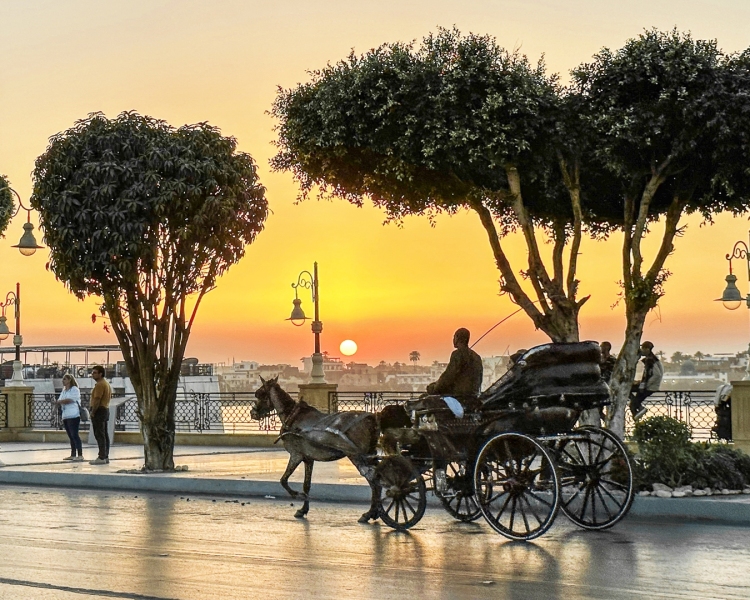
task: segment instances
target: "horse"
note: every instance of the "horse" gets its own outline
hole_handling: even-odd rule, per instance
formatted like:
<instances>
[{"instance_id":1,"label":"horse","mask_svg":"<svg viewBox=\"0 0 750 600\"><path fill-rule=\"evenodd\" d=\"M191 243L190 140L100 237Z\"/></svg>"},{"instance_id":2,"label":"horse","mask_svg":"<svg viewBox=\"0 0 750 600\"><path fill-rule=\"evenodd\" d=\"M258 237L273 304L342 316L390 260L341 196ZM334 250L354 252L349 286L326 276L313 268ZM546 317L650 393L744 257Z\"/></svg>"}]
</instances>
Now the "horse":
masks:
<instances>
[{"instance_id":1,"label":"horse","mask_svg":"<svg viewBox=\"0 0 750 600\"><path fill-rule=\"evenodd\" d=\"M304 518L309 511L309 495L314 461L330 462L346 457L350 460L370 485L372 492L370 509L359 518L360 524L378 519L381 487L377 482L375 474L377 445L380 433L377 415L362 411L348 411L326 414L309 405L302 400L296 401L280 387L276 376L268 381L261 379L262 385L255 393L257 400L251 411L251 417L257 421L265 417L275 410L282 424L281 433L276 442L281 441L290 456L289 461L280 483L292 498L303 498L303 506L295 514L295 518ZM306 467L302 493L293 490L288 483L288 479L302 462Z\"/></svg>"}]
</instances>

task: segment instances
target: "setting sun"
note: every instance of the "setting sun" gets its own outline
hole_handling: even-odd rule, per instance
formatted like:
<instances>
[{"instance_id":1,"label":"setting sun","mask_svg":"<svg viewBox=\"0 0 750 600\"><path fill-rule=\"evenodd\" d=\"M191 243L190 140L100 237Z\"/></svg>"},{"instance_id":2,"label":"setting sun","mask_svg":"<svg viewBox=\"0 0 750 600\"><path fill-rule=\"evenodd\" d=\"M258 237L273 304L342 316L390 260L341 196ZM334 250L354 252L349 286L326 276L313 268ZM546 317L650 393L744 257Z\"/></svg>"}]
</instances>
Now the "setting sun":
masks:
<instances>
[{"instance_id":1,"label":"setting sun","mask_svg":"<svg viewBox=\"0 0 750 600\"><path fill-rule=\"evenodd\" d=\"M358 347L354 341L350 340L344 340L340 345L340 350L342 354L346 356L350 356L354 355L357 351Z\"/></svg>"}]
</instances>

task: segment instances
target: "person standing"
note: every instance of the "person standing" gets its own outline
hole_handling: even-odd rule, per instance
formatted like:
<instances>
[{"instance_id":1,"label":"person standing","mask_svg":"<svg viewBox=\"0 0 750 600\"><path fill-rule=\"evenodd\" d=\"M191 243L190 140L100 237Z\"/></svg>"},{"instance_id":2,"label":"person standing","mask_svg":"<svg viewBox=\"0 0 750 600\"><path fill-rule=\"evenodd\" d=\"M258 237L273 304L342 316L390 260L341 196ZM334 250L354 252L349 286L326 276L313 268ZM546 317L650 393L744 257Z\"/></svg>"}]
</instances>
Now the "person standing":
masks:
<instances>
[{"instance_id":1,"label":"person standing","mask_svg":"<svg viewBox=\"0 0 750 600\"><path fill-rule=\"evenodd\" d=\"M603 341L600 345L601 353L600 369L602 378L608 385L611 378L615 364L615 357L611 355L611 343L607 341Z\"/></svg>"},{"instance_id":2,"label":"person standing","mask_svg":"<svg viewBox=\"0 0 750 600\"><path fill-rule=\"evenodd\" d=\"M109 407L111 396L111 387L104 377L104 367L97 365L92 368L92 377L96 383L91 396L90 410L91 416L91 426L98 445L98 458L89 462L93 465L101 465L109 463L109 452L110 442L108 429L109 413Z\"/></svg>"},{"instance_id":3,"label":"person standing","mask_svg":"<svg viewBox=\"0 0 750 600\"><path fill-rule=\"evenodd\" d=\"M62 407L62 418L64 427L70 441L71 449L71 455L62 459L79 462L83 461L82 450L82 442L79 434L81 398L79 387L74 377L69 374L65 374L62 379L63 389L56 403Z\"/></svg>"},{"instance_id":4,"label":"person standing","mask_svg":"<svg viewBox=\"0 0 750 600\"><path fill-rule=\"evenodd\" d=\"M640 383L634 387L631 394L630 409L634 420L639 420L648 411L643 405L644 400L659 390L663 375L663 367L657 356L653 352L654 345L649 341L644 341L640 348L640 355L642 356L643 372Z\"/></svg>"}]
</instances>

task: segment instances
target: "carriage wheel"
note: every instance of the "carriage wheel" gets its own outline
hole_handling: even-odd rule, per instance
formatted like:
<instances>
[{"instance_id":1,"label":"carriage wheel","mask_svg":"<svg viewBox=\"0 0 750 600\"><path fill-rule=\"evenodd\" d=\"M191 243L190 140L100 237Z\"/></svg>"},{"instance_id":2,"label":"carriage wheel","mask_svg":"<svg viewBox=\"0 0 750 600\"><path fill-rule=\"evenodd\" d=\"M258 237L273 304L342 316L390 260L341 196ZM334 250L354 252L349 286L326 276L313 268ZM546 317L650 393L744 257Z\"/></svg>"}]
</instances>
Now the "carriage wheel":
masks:
<instances>
[{"instance_id":1,"label":"carriage wheel","mask_svg":"<svg viewBox=\"0 0 750 600\"><path fill-rule=\"evenodd\" d=\"M491 438L482 448L476 461L474 480L476 496L481 512L490 526L500 534L514 540L531 540L541 535L551 527L559 508L559 481L556 467L548 449L531 437L520 433L504 433Z\"/></svg>"},{"instance_id":2,"label":"carriage wheel","mask_svg":"<svg viewBox=\"0 0 750 600\"><path fill-rule=\"evenodd\" d=\"M395 529L402 531L410 528L420 521L426 509L426 486L422 476L409 459L401 456L388 456L381 461L376 470L376 478L382 489L379 504L379 511L380 517L385 524Z\"/></svg>"},{"instance_id":3,"label":"carriage wheel","mask_svg":"<svg viewBox=\"0 0 750 600\"><path fill-rule=\"evenodd\" d=\"M433 486L435 493L440 499L444 509L457 520L464 522L472 522L479 518L482 514L474 494L474 483L472 473L465 462L451 462L445 467L447 489L441 493L437 491L437 482Z\"/></svg>"},{"instance_id":4,"label":"carriage wheel","mask_svg":"<svg viewBox=\"0 0 750 600\"><path fill-rule=\"evenodd\" d=\"M634 498L634 490L632 466L625 447L616 435L607 430L592 426L583 426L573 431L584 435L564 442L558 442L556 449L560 474L562 499L561 509L575 524L585 529L600 530L612 527L628 513Z\"/></svg>"}]
</instances>

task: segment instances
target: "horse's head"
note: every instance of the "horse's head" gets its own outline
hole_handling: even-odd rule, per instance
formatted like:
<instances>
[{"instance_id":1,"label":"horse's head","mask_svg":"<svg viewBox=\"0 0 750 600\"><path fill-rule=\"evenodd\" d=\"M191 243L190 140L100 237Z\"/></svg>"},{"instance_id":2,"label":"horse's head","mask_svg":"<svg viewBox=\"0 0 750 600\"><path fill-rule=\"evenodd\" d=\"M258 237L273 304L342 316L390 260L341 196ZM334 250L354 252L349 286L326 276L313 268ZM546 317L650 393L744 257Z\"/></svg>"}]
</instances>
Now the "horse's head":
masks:
<instances>
[{"instance_id":1,"label":"horse's head","mask_svg":"<svg viewBox=\"0 0 750 600\"><path fill-rule=\"evenodd\" d=\"M271 396L271 390L278 386L278 376L265 381L262 377L260 378L262 385L255 393L257 400L251 410L251 418L255 420L260 420L268 416L275 409Z\"/></svg>"}]
</instances>

